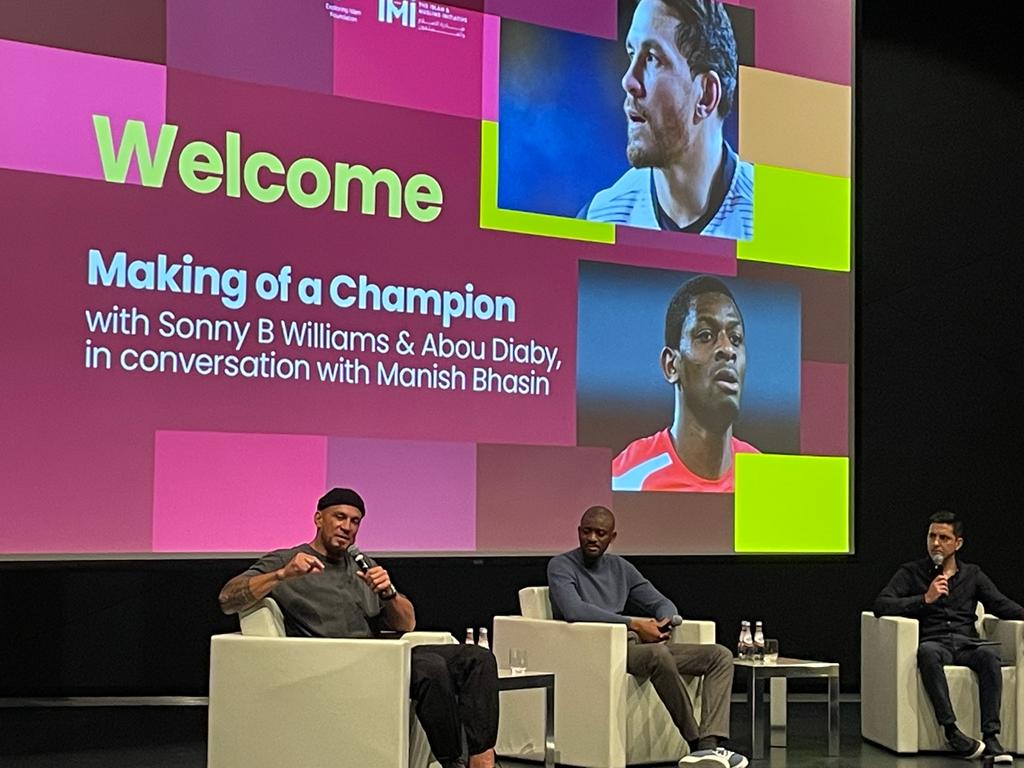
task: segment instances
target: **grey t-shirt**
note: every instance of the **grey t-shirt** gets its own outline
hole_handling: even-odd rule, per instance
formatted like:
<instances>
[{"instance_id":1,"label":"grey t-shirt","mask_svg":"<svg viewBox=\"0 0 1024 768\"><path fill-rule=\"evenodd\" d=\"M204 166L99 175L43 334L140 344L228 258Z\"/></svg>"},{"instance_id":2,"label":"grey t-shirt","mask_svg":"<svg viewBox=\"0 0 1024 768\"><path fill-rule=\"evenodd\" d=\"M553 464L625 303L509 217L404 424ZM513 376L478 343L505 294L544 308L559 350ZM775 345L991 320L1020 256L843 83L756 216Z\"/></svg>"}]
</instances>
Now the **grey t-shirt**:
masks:
<instances>
[{"instance_id":1,"label":"grey t-shirt","mask_svg":"<svg viewBox=\"0 0 1024 768\"><path fill-rule=\"evenodd\" d=\"M303 552L317 557L326 566L323 572L309 574L279 582L270 593L284 614L287 636L343 638L362 638L375 636L379 632L382 606L379 597L356 574L358 568L347 554L335 562L317 552L307 543L292 548L276 550L265 555L248 568L243 575L250 576L275 571L289 562L296 553Z\"/></svg>"}]
</instances>

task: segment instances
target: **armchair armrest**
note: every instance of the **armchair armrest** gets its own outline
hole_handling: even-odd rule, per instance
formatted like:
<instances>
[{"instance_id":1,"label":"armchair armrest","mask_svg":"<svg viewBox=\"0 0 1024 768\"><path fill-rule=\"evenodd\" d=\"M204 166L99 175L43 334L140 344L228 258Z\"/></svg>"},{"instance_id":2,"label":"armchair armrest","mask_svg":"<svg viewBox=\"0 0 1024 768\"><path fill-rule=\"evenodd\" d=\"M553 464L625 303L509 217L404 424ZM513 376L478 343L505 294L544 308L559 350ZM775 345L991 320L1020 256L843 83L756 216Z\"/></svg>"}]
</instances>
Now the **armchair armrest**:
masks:
<instances>
[{"instance_id":1,"label":"armchair armrest","mask_svg":"<svg viewBox=\"0 0 1024 768\"><path fill-rule=\"evenodd\" d=\"M1024 654L1024 620L1002 620L990 614L985 614L982 623L982 634L986 639L1000 641L1000 653L1002 661L1007 664L1018 664Z\"/></svg>"},{"instance_id":2,"label":"armchair armrest","mask_svg":"<svg viewBox=\"0 0 1024 768\"><path fill-rule=\"evenodd\" d=\"M271 637L282 637L286 636L283 613L274 599L270 597L265 597L239 614L239 621L242 634L246 636Z\"/></svg>"},{"instance_id":3,"label":"armchair armrest","mask_svg":"<svg viewBox=\"0 0 1024 768\"><path fill-rule=\"evenodd\" d=\"M676 643L707 644L714 644L716 636L716 626L713 621L695 620L685 620L673 630L671 642Z\"/></svg>"},{"instance_id":4,"label":"armchair armrest","mask_svg":"<svg viewBox=\"0 0 1024 768\"><path fill-rule=\"evenodd\" d=\"M1008 748L1018 753L1024 752L1024 620L1001 620L992 615L984 615L982 622L983 636L991 640L998 640L1000 644L1000 655L1003 663L1016 666L1015 680L1016 684L1015 698L1016 704L1015 712L1004 714L1004 717L1013 716L1016 720L1016 744L1011 744ZM1007 733L1012 729L1006 728Z\"/></svg>"},{"instance_id":5,"label":"armchair armrest","mask_svg":"<svg viewBox=\"0 0 1024 768\"><path fill-rule=\"evenodd\" d=\"M214 636L211 641L208 755L209 768L242 768L246 766L302 764L308 767L337 765L335 754L320 747L326 733L356 754L373 756L364 765L408 766L409 747L409 691L411 646L400 640L366 640L258 637L231 634Z\"/></svg>"},{"instance_id":6,"label":"armchair armrest","mask_svg":"<svg viewBox=\"0 0 1024 768\"><path fill-rule=\"evenodd\" d=\"M518 616L495 616L493 622L493 648L500 666L506 666L509 647L522 648L527 651L528 669L555 673L555 716L558 762L576 765L624 765L626 746L626 628L624 624L583 622L571 623L548 619L535 619ZM539 734L520 743L511 743L524 734L524 727L532 728L538 707L518 707L510 696L502 702L499 753L528 756L523 743L544 744Z\"/></svg>"},{"instance_id":7,"label":"armchair armrest","mask_svg":"<svg viewBox=\"0 0 1024 768\"><path fill-rule=\"evenodd\" d=\"M918 621L903 617L875 617L872 613L864 612L861 616L861 670L862 736L901 753L916 752L918 748L918 681L917 671Z\"/></svg>"},{"instance_id":8,"label":"armchair armrest","mask_svg":"<svg viewBox=\"0 0 1024 768\"><path fill-rule=\"evenodd\" d=\"M448 632L438 631L412 631L402 634L400 639L411 646L424 645L441 645L458 644L456 638Z\"/></svg>"}]
</instances>

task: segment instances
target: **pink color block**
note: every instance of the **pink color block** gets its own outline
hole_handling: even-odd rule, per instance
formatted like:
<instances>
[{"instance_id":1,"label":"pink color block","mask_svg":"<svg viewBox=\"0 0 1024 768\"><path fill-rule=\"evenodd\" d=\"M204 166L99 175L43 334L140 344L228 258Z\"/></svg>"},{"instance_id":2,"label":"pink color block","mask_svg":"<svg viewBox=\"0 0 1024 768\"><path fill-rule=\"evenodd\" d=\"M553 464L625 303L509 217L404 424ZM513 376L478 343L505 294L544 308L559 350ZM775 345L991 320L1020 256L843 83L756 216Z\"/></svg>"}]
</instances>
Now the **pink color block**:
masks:
<instances>
[{"instance_id":1,"label":"pink color block","mask_svg":"<svg viewBox=\"0 0 1024 768\"><path fill-rule=\"evenodd\" d=\"M327 486L354 487L363 498L367 508L367 519L359 531L358 544L367 551L473 551L476 545L476 445L469 443L346 438L331 438L328 443Z\"/></svg>"},{"instance_id":2,"label":"pink color block","mask_svg":"<svg viewBox=\"0 0 1024 768\"><path fill-rule=\"evenodd\" d=\"M398 17L386 22L378 21L378 0L348 0L345 6L360 12L357 21L334 21L334 94L368 101L472 118L480 118L482 92L481 75L484 40L484 14L452 6L446 6L421 0L415 6L417 15L405 17L408 27ZM454 15L467 21L446 21L430 15L436 7L446 8Z\"/></svg>"},{"instance_id":3,"label":"pink color block","mask_svg":"<svg viewBox=\"0 0 1024 768\"><path fill-rule=\"evenodd\" d=\"M0 167L59 175L103 179L92 121L92 114L109 115L116 149L125 119L141 119L147 124L152 146L165 115L166 71L165 66L0 40L0 104L6 105L0 112ZM138 172L132 166L126 180L138 184Z\"/></svg>"},{"instance_id":4,"label":"pink color block","mask_svg":"<svg viewBox=\"0 0 1024 768\"><path fill-rule=\"evenodd\" d=\"M849 368L844 364L803 361L801 370L800 451L803 455L849 456Z\"/></svg>"},{"instance_id":5,"label":"pink color block","mask_svg":"<svg viewBox=\"0 0 1024 768\"><path fill-rule=\"evenodd\" d=\"M737 269L735 240L695 234L667 232L620 225L616 225L616 245L608 260L618 263L662 267L730 276L735 276ZM603 260L601 251L595 251L593 258Z\"/></svg>"},{"instance_id":6,"label":"pink color block","mask_svg":"<svg viewBox=\"0 0 1024 768\"><path fill-rule=\"evenodd\" d=\"M557 552L570 548L575 540L576 525L583 511L594 504L611 506L610 472L612 453L608 448L510 445L479 445L477 449L478 470L477 475L478 499L477 523L478 549L483 552Z\"/></svg>"},{"instance_id":7,"label":"pink color block","mask_svg":"<svg viewBox=\"0 0 1024 768\"><path fill-rule=\"evenodd\" d=\"M499 73L500 51L500 17L485 14L483 30L482 83L482 120L498 121L499 109Z\"/></svg>"},{"instance_id":8,"label":"pink color block","mask_svg":"<svg viewBox=\"0 0 1024 768\"><path fill-rule=\"evenodd\" d=\"M755 9L755 65L759 68L850 86L852 79L852 14L850 0L824 0L820 2L809 2L805 0L738 0L733 4Z\"/></svg>"},{"instance_id":9,"label":"pink color block","mask_svg":"<svg viewBox=\"0 0 1024 768\"><path fill-rule=\"evenodd\" d=\"M315 530L312 519L317 500L325 490L327 438L317 436L158 431L155 438L152 550L156 552L264 552L310 540Z\"/></svg>"}]
</instances>

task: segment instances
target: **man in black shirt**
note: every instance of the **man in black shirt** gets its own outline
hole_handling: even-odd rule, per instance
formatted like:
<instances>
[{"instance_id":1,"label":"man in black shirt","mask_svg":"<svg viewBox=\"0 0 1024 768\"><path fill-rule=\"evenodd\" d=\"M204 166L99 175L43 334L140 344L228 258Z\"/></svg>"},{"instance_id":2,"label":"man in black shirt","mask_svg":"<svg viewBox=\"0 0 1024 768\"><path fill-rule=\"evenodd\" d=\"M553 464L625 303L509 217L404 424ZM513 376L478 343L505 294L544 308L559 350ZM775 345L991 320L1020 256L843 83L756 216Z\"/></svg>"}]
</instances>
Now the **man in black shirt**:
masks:
<instances>
[{"instance_id":1,"label":"man in black shirt","mask_svg":"<svg viewBox=\"0 0 1024 768\"><path fill-rule=\"evenodd\" d=\"M990 645L983 645L975 627L977 603L981 601L986 611L1004 619L1024 619L1024 608L1003 595L978 566L956 558L963 543L963 523L953 512L941 511L930 516L927 541L929 557L903 564L876 599L875 616L891 615L915 618L919 623L918 665L923 684L951 748L960 756L971 759L983 754L992 757L996 763L1011 763L1013 758L999 743L1002 674L999 653ZM983 742L968 736L958 729L943 668L947 664L965 665L978 676Z\"/></svg>"},{"instance_id":2,"label":"man in black shirt","mask_svg":"<svg viewBox=\"0 0 1024 768\"><path fill-rule=\"evenodd\" d=\"M395 590L385 569L374 563L364 574L346 551L354 543L365 512L364 500L354 490L336 487L319 499L314 517L317 533L310 543L268 553L224 586L218 599L224 613L239 613L269 595L276 600L284 616L288 636L349 638L375 636L381 627L406 632L416 628L413 602ZM461 736L465 732L470 768L493 768L498 714L497 669L494 655L475 645L419 645L412 649L410 693L433 753L444 768L467 768L462 758Z\"/></svg>"}]
</instances>

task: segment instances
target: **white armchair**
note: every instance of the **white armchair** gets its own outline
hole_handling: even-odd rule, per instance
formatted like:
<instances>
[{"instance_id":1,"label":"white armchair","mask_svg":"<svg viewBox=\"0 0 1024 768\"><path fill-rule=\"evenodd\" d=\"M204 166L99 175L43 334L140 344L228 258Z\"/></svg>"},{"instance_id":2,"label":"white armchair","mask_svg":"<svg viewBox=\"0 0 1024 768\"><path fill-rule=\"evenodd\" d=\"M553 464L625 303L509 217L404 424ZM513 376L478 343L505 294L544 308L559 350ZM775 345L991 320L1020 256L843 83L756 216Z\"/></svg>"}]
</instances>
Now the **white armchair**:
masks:
<instances>
[{"instance_id":1,"label":"white armchair","mask_svg":"<svg viewBox=\"0 0 1024 768\"><path fill-rule=\"evenodd\" d=\"M410 632L396 640L285 638L283 618L277 604L268 597L240 616L241 633L215 635L211 641L208 731L208 768L268 768L292 764L310 768L338 768L345 765L388 766L428 766L431 758L424 732L412 712L409 696L411 647L420 643L443 644L457 642L448 632Z\"/></svg>"},{"instance_id":2,"label":"white armchair","mask_svg":"<svg viewBox=\"0 0 1024 768\"><path fill-rule=\"evenodd\" d=\"M919 640L917 620L903 617L877 617L865 611L861 616L861 720L863 737L899 753L915 753L921 750L947 750L948 746L923 686L917 666ZM984 614L979 605L979 633L984 638L1001 641L1000 651L1004 665L1001 710L1002 731L999 739L1006 749L1024 755L1024 621L1006 621ZM948 665L945 670L958 727L967 734L980 738L978 684L974 674L968 667Z\"/></svg>"},{"instance_id":3,"label":"white armchair","mask_svg":"<svg viewBox=\"0 0 1024 768\"><path fill-rule=\"evenodd\" d=\"M621 624L581 622L569 623L553 619L547 587L528 587L518 592L522 616L499 616L494 618L493 648L500 666L507 666L509 647L527 649L529 669L555 673L555 758L559 764L597 768L622 768L627 765L675 761L688 750L652 686L626 674L626 627ZM503 692L501 702L497 754L514 758L540 760L543 756L543 692L527 690ZM686 621L674 631L672 642L714 643L715 627L712 621ZM700 713L699 679L689 679L687 685L697 717Z\"/></svg>"}]
</instances>

